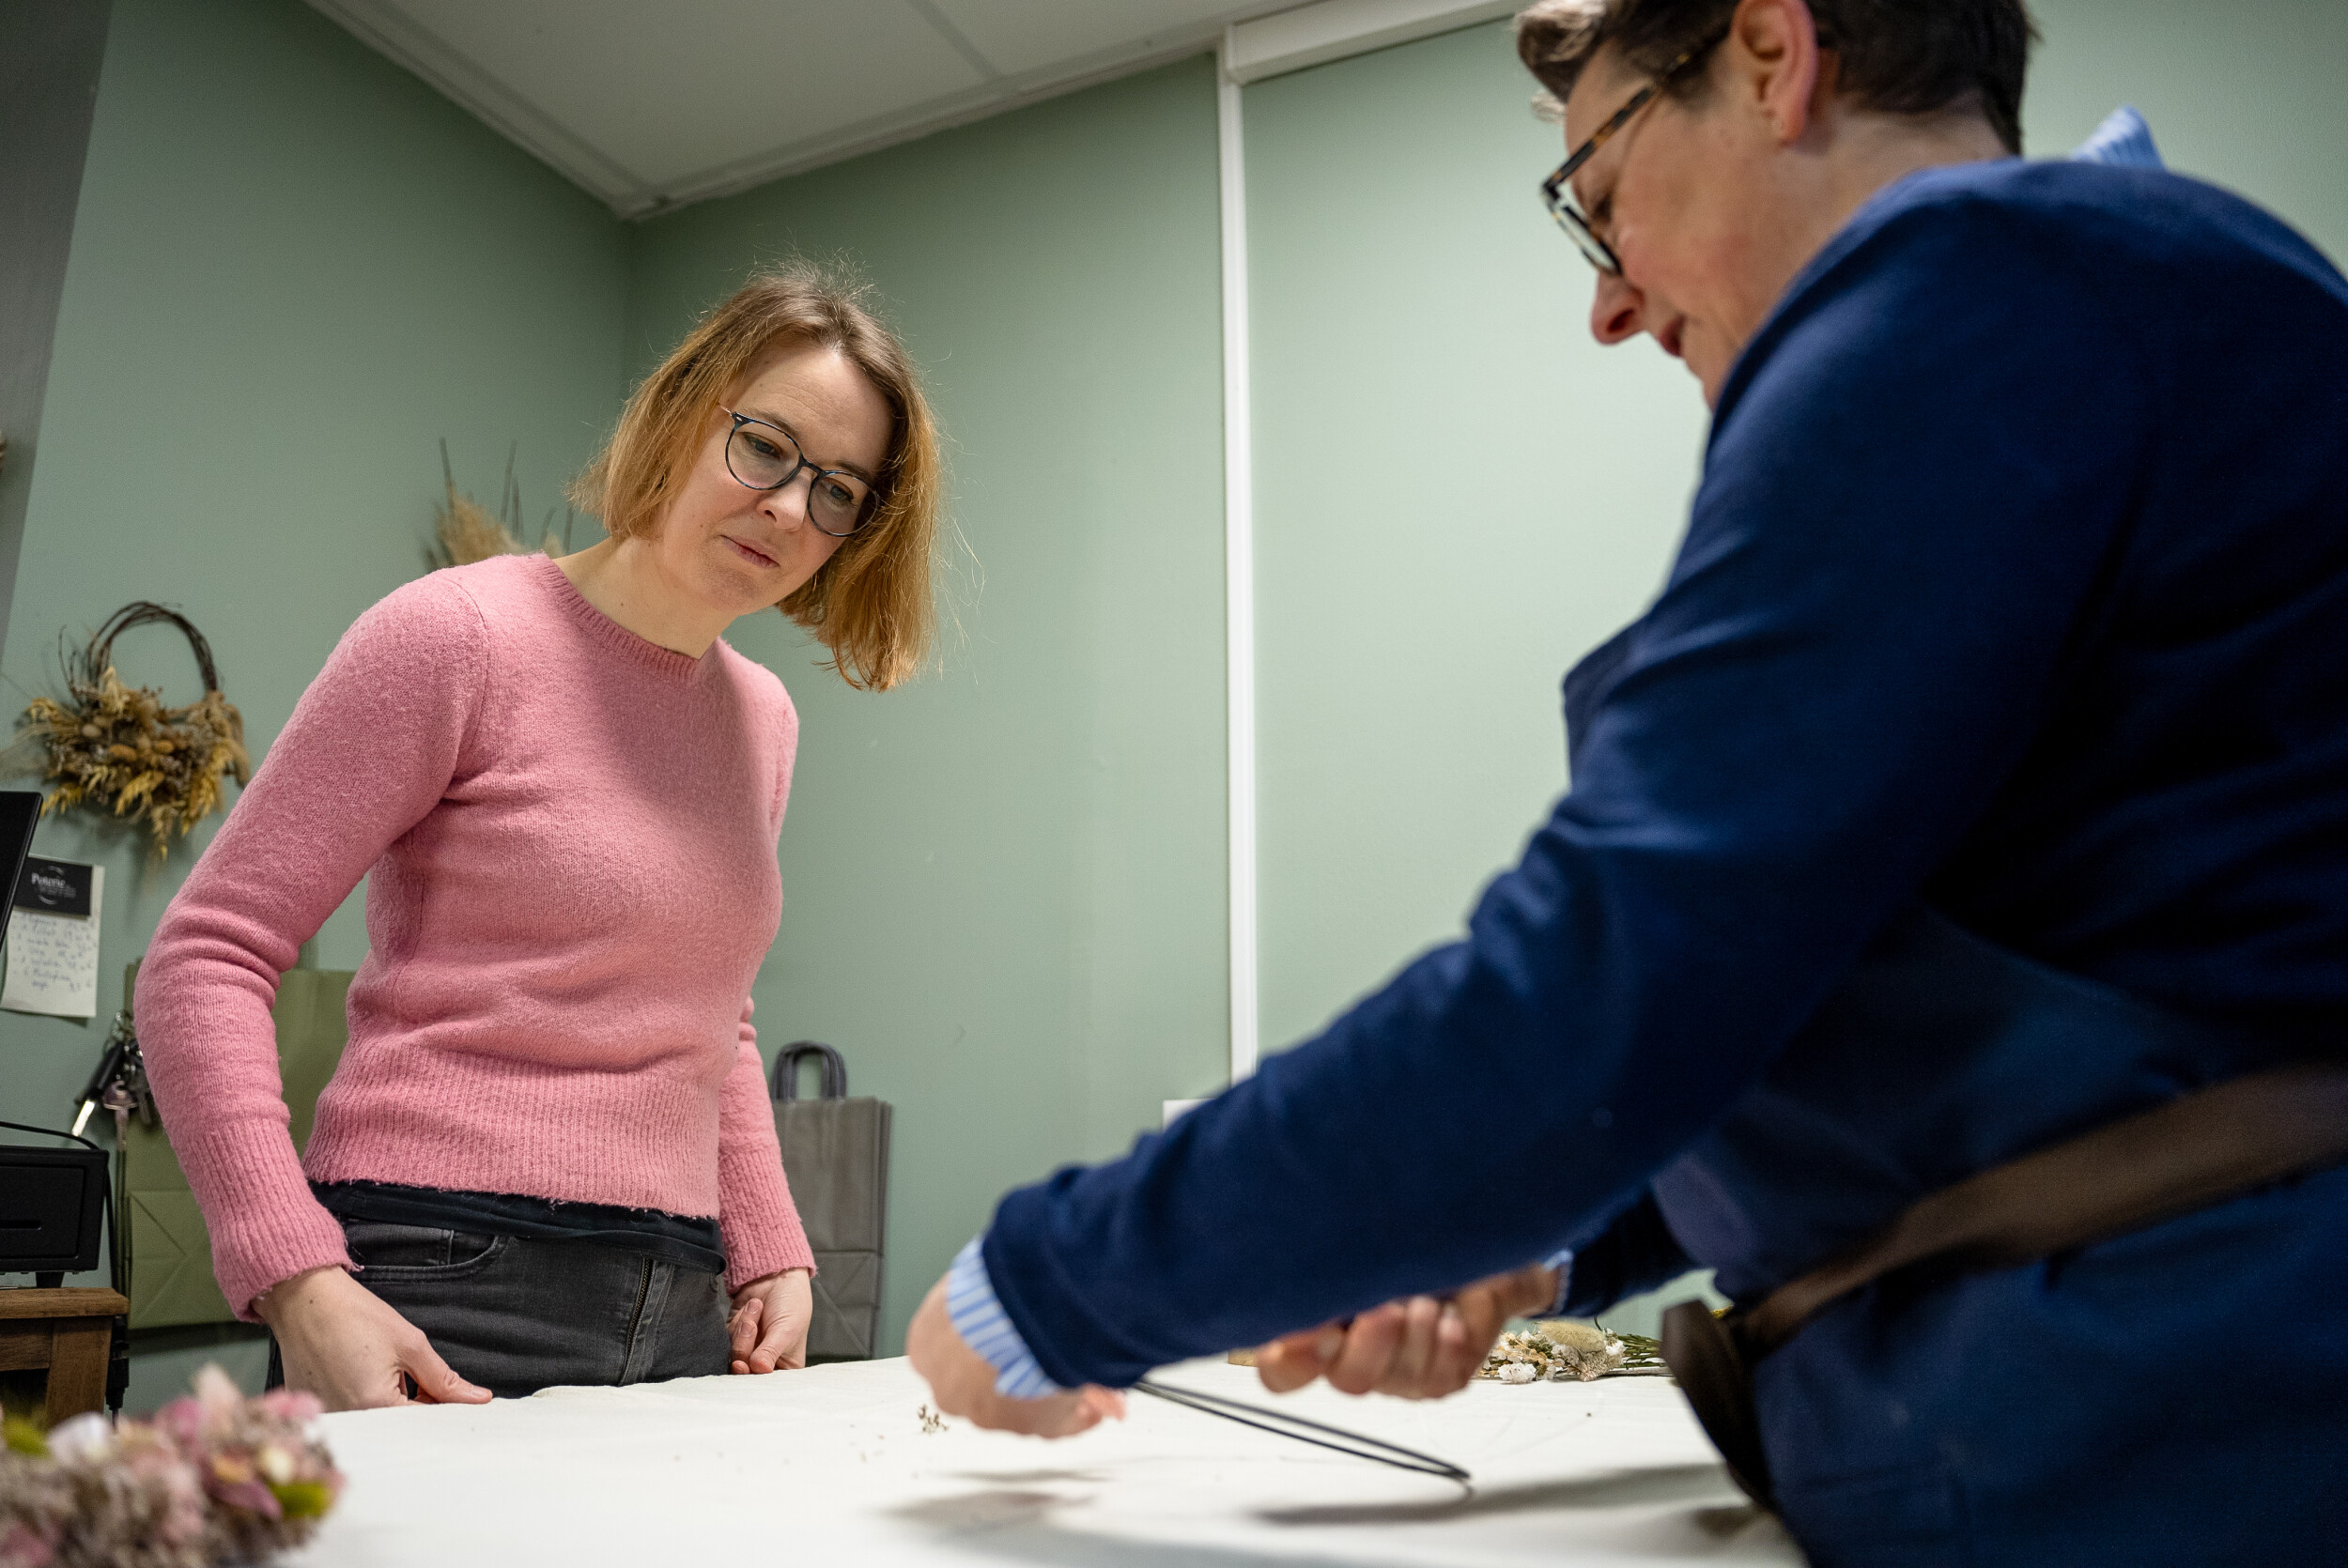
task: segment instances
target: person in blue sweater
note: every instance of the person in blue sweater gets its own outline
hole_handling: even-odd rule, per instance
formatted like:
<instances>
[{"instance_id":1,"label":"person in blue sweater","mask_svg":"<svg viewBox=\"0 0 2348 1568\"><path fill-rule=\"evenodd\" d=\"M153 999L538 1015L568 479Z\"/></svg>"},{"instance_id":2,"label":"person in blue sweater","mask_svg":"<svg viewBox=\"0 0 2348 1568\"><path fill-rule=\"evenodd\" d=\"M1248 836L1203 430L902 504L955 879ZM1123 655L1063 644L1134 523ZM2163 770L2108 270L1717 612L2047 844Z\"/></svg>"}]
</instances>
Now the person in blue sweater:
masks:
<instances>
[{"instance_id":1,"label":"person in blue sweater","mask_svg":"<svg viewBox=\"0 0 2348 1568\"><path fill-rule=\"evenodd\" d=\"M2280 1063L2348 1064L2348 283L2304 238L2238 197L2161 170L2016 158L2030 21L2016 0L1545 0L1520 19L1520 52L1560 103L1571 160L1549 189L1560 218L1599 270L1591 328L1608 345L1644 334L1689 366L1715 416L1685 542L1655 604L1566 679L1571 788L1475 907L1464 940L1424 955L1321 1033L1119 1160L1012 1192L916 1315L908 1350L949 1412L1047 1435L1085 1428L1155 1365L1273 1339L1276 1379L1427 1393L1458 1384L1505 1314L1538 1305L1583 1315L1698 1266L1748 1306L1953 1182ZM2320 1161L2248 1191L2015 1266L1889 1277L1834 1299L1752 1374L1775 1506L1816 1563L2333 1563L2348 1535L2348 1168Z\"/></svg>"}]
</instances>

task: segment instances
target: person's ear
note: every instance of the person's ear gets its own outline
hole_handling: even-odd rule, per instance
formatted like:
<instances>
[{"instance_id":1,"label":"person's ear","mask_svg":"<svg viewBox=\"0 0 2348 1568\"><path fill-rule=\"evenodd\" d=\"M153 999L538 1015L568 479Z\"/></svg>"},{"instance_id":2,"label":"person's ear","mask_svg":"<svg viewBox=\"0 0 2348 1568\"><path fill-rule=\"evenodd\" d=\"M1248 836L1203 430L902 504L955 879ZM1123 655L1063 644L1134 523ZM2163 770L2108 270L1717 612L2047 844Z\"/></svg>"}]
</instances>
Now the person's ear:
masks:
<instances>
[{"instance_id":1,"label":"person's ear","mask_svg":"<svg viewBox=\"0 0 2348 1568\"><path fill-rule=\"evenodd\" d=\"M1831 89L1831 69L1823 68L1815 22L1806 0L1742 0L1735 11L1723 47L1732 91L1740 105L1754 114L1782 145L1798 142L1810 128L1821 106L1819 92Z\"/></svg>"}]
</instances>

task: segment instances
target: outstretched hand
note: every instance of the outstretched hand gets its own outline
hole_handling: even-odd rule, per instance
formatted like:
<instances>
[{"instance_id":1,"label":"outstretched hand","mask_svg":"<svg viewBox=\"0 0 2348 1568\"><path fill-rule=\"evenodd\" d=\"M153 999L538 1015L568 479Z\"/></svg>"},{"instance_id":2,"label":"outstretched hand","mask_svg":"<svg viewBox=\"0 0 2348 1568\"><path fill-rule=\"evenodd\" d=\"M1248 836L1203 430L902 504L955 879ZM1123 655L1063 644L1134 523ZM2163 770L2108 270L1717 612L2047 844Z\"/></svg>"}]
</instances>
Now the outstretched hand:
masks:
<instances>
[{"instance_id":1,"label":"outstretched hand","mask_svg":"<svg viewBox=\"0 0 2348 1568\"><path fill-rule=\"evenodd\" d=\"M1256 1351L1259 1379L1270 1391L1286 1393L1324 1376L1338 1391L1356 1395L1376 1391L1409 1399L1439 1399L1460 1391L1474 1377L1510 1318L1542 1310L1554 1301L1559 1284L1557 1271L1544 1264L1480 1280L1444 1299L1422 1296L1383 1304L1343 1323L1334 1322L1272 1341Z\"/></svg>"},{"instance_id":2,"label":"outstretched hand","mask_svg":"<svg viewBox=\"0 0 2348 1568\"><path fill-rule=\"evenodd\" d=\"M1093 1385L1040 1399L1014 1399L996 1391L996 1371L963 1340L953 1327L946 1304L945 1283L941 1278L925 1299L908 1329L907 1354L915 1370L929 1382L940 1412L968 1420L980 1427L1058 1438L1087 1431L1106 1417L1125 1417L1125 1396L1120 1392Z\"/></svg>"}]
</instances>

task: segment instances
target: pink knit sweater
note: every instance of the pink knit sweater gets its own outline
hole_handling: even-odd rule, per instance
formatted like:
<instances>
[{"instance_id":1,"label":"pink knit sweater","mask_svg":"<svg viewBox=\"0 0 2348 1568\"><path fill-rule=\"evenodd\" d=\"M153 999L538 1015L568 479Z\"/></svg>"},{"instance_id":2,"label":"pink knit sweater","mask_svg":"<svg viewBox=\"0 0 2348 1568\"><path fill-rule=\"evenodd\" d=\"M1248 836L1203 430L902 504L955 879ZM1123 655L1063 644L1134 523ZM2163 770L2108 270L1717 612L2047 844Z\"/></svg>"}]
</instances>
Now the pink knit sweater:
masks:
<instances>
[{"instance_id":1,"label":"pink knit sweater","mask_svg":"<svg viewBox=\"0 0 2348 1568\"><path fill-rule=\"evenodd\" d=\"M270 1285L314 1267L348 1263L340 1229L304 1182L361 1179L649 1208L720 1221L732 1285L812 1260L785 1183L750 1020L749 987L780 923L779 838L797 738L796 712L777 677L718 641L698 661L642 640L592 608L551 560L534 555L440 571L393 592L347 633L162 919L140 975L134 1011L158 1104L209 1229L220 1286L241 1316ZM280 973L364 874L369 950L349 992L350 1038L301 1158L290 1142L270 1012Z\"/></svg>"}]
</instances>

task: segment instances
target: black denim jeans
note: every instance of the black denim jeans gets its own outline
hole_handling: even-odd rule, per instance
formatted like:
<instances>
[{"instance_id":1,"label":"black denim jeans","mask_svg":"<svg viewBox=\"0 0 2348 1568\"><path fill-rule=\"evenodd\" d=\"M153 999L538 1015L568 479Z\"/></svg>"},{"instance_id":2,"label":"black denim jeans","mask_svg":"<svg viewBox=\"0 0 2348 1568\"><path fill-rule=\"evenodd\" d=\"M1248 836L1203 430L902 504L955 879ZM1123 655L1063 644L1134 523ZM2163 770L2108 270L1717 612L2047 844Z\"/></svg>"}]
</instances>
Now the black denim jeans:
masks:
<instances>
[{"instance_id":1,"label":"black denim jeans","mask_svg":"<svg viewBox=\"0 0 2348 1568\"><path fill-rule=\"evenodd\" d=\"M343 1227L360 1282L424 1333L433 1347L460 1376L500 1396L520 1396L555 1385L618 1385L728 1372L732 1359L726 1322L729 1302L719 1275L590 1242L472 1234L424 1226L346 1219ZM282 1382L282 1365L272 1342L270 1382Z\"/></svg>"}]
</instances>

